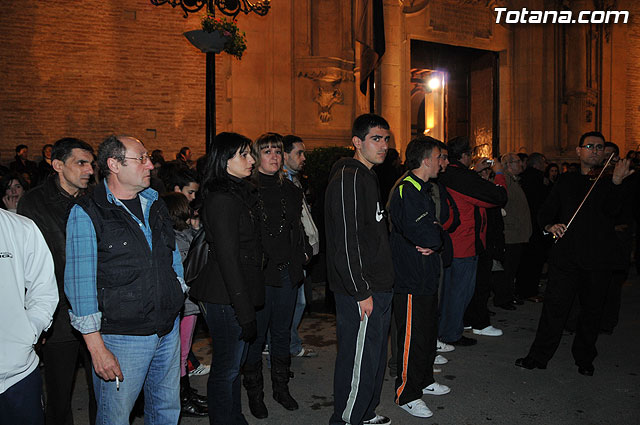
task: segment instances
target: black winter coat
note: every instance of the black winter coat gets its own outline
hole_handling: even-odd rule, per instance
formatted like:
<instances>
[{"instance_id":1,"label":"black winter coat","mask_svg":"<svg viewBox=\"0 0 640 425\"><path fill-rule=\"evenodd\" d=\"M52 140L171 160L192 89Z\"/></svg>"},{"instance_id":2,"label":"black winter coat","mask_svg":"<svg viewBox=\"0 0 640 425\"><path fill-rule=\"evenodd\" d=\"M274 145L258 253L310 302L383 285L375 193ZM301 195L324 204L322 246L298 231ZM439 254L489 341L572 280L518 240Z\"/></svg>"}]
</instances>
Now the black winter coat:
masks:
<instances>
[{"instance_id":1,"label":"black winter coat","mask_svg":"<svg viewBox=\"0 0 640 425\"><path fill-rule=\"evenodd\" d=\"M254 186L248 181L231 177L229 181L212 183L202 209L201 216L210 250L207 264L193 283L189 295L198 300L214 304L233 305L239 324L245 324L255 320L255 308L264 304L264 283L262 270L263 256L260 238L260 226L257 207L257 192Z\"/></svg>"},{"instance_id":2,"label":"black winter coat","mask_svg":"<svg viewBox=\"0 0 640 425\"><path fill-rule=\"evenodd\" d=\"M313 256L313 252L303 228L301 220L303 195L302 190L287 179L280 181L278 175L270 176L258 173L257 179L259 198L259 215L261 223L261 230L262 244L266 259L265 276L265 286L281 287L281 269L286 266L293 286L301 283L304 278L303 267Z\"/></svg>"}]
</instances>

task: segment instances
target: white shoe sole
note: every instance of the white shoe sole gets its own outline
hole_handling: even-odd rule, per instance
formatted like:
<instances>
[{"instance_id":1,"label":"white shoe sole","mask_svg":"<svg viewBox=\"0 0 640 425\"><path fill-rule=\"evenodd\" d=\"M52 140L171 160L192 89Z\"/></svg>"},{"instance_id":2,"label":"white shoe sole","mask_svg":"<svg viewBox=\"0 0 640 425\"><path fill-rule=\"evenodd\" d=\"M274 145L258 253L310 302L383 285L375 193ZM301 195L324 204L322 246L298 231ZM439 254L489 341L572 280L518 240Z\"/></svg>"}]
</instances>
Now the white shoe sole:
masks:
<instances>
[{"instance_id":1,"label":"white shoe sole","mask_svg":"<svg viewBox=\"0 0 640 425\"><path fill-rule=\"evenodd\" d=\"M488 331L486 332L482 330L479 330L473 329L473 334L483 336L496 337L504 335L503 334L503 333L500 329L499 333L498 331Z\"/></svg>"},{"instance_id":2,"label":"white shoe sole","mask_svg":"<svg viewBox=\"0 0 640 425\"><path fill-rule=\"evenodd\" d=\"M400 408L404 410L411 415L415 417L428 418L433 416L433 412L429 409L428 408L419 410L410 408L408 405L412 403L407 403L407 404L399 406Z\"/></svg>"}]
</instances>

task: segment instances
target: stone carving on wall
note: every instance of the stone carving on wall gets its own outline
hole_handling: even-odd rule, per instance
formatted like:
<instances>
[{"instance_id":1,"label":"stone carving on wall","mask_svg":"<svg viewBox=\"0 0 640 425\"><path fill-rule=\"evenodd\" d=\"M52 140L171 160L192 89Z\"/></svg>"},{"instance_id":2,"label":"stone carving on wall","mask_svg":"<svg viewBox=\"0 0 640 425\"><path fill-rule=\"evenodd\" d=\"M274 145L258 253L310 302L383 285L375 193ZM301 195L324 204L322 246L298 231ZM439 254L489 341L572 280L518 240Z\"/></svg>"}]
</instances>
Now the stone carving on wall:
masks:
<instances>
[{"instance_id":1,"label":"stone carving on wall","mask_svg":"<svg viewBox=\"0 0 640 425\"><path fill-rule=\"evenodd\" d=\"M306 61L302 61L301 68L297 73L297 77L302 77L312 80L314 83L311 95L311 100L318 104L318 118L321 124L327 124L332 120L331 109L336 104L342 104L344 101L344 94L341 88L341 83L347 81L351 82L355 80L352 63L340 60L336 63L332 63L338 59L331 59L325 58L325 60L314 58Z\"/></svg>"},{"instance_id":2,"label":"stone carving on wall","mask_svg":"<svg viewBox=\"0 0 640 425\"><path fill-rule=\"evenodd\" d=\"M332 120L331 111L331 107L338 102L339 104L343 103L344 97L342 90L338 86L326 87L319 85L313 100L320 106L319 117L320 121L325 124Z\"/></svg>"}]
</instances>

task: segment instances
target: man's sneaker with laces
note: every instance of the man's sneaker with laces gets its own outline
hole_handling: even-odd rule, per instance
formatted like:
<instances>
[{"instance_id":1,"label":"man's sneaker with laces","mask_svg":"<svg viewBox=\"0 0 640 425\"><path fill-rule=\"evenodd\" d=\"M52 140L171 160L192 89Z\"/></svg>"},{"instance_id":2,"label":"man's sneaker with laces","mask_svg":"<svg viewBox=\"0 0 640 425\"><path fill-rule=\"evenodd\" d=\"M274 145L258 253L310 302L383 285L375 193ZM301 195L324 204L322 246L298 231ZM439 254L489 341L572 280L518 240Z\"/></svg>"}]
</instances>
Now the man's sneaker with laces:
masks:
<instances>
[{"instance_id":1,"label":"man's sneaker with laces","mask_svg":"<svg viewBox=\"0 0 640 425\"><path fill-rule=\"evenodd\" d=\"M443 342L439 340L437 340L437 352L442 353L450 352L455 350L455 347L449 344Z\"/></svg>"},{"instance_id":2,"label":"man's sneaker with laces","mask_svg":"<svg viewBox=\"0 0 640 425\"><path fill-rule=\"evenodd\" d=\"M189 372L189 376L199 376L206 375L210 373L210 365L200 364L198 367L193 370Z\"/></svg>"},{"instance_id":3,"label":"man's sneaker with laces","mask_svg":"<svg viewBox=\"0 0 640 425\"><path fill-rule=\"evenodd\" d=\"M426 418L433 416L433 412L426 406L425 402L421 399L415 400L399 406L413 416L419 417Z\"/></svg>"},{"instance_id":4,"label":"man's sneaker with laces","mask_svg":"<svg viewBox=\"0 0 640 425\"><path fill-rule=\"evenodd\" d=\"M442 365L448 363L448 359L447 359L443 356L439 354L435 357L434 361L434 365Z\"/></svg>"},{"instance_id":5,"label":"man's sneaker with laces","mask_svg":"<svg viewBox=\"0 0 640 425\"><path fill-rule=\"evenodd\" d=\"M443 395L449 393L451 390L448 386L435 382L430 385L422 389L423 394L428 395Z\"/></svg>"},{"instance_id":6,"label":"man's sneaker with laces","mask_svg":"<svg viewBox=\"0 0 640 425\"><path fill-rule=\"evenodd\" d=\"M379 424L390 425L392 421L388 417L376 414L376 415L373 419L363 421L363 424Z\"/></svg>"}]
</instances>

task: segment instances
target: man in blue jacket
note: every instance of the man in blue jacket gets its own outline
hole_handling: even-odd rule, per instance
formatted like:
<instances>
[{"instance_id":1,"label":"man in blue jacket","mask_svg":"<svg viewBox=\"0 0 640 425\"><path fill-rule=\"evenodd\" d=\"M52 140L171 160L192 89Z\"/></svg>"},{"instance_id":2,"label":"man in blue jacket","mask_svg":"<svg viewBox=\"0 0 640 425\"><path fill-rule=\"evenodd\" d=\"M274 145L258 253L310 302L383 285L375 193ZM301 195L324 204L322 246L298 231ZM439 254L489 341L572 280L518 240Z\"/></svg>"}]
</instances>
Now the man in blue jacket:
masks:
<instances>
[{"instance_id":1,"label":"man in blue jacket","mask_svg":"<svg viewBox=\"0 0 640 425\"><path fill-rule=\"evenodd\" d=\"M437 177L440 170L440 151L437 140L430 137L421 137L410 141L406 151L406 164L409 171L392 193L390 207L392 228L390 241L395 273L395 282L393 304L398 335L398 348L395 402L404 410L416 417L429 417L434 415L421 398L423 394L442 395L450 392L450 388L434 381L432 365L436 354L438 289L443 273L443 266L440 254L444 247L443 227L440 223L449 217L442 217L432 195L433 187L429 180Z\"/></svg>"}]
</instances>

